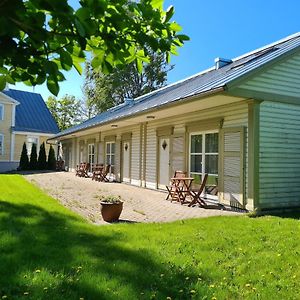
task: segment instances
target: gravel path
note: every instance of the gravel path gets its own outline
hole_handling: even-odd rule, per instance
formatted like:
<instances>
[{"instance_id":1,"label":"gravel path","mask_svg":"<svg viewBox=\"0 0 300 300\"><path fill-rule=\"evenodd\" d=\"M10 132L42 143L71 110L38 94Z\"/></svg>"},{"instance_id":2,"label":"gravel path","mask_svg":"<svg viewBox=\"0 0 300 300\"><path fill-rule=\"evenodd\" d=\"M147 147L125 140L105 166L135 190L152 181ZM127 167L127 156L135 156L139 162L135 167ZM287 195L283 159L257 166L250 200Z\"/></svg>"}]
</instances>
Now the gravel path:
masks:
<instances>
[{"instance_id":1,"label":"gravel path","mask_svg":"<svg viewBox=\"0 0 300 300\"><path fill-rule=\"evenodd\" d=\"M198 207L190 207L165 200L166 193L158 191L141 188L125 184L117 183L105 183L92 181L90 178L82 178L76 177L74 173L68 172L54 172L48 173L24 174L25 178L31 182L37 185L48 194L57 199L66 207L81 215L92 222L98 224L108 224L101 219L99 198L103 195L120 195L124 202L124 207L120 219L125 222L168 222L178 220L223 215L236 215L239 213L225 210L211 209L205 209Z\"/></svg>"}]
</instances>

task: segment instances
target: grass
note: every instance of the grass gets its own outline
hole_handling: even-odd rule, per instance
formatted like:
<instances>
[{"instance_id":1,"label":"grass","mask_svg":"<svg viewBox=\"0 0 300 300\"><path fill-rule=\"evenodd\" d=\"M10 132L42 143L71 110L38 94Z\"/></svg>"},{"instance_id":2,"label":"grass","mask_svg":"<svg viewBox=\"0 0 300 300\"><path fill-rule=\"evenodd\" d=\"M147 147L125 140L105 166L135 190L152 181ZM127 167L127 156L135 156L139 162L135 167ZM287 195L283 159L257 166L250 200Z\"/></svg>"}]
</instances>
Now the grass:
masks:
<instances>
[{"instance_id":1,"label":"grass","mask_svg":"<svg viewBox=\"0 0 300 300\"><path fill-rule=\"evenodd\" d=\"M299 239L300 225L297 214L291 218L270 217L250 218L246 216L236 217L220 217L176 222L168 224L115 224L111 226L94 226L60 205L53 199L17 175L0 175L0 299L167 299L298 299L300 290L300 243Z\"/></svg>"}]
</instances>

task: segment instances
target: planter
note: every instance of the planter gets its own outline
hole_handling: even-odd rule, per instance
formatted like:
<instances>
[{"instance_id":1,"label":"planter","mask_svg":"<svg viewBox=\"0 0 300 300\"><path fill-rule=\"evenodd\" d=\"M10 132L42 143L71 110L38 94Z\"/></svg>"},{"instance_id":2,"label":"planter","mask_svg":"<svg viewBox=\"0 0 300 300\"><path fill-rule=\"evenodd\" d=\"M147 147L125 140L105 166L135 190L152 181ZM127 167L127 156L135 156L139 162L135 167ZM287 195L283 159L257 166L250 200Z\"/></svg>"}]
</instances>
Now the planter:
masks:
<instances>
[{"instance_id":1,"label":"planter","mask_svg":"<svg viewBox=\"0 0 300 300\"><path fill-rule=\"evenodd\" d=\"M102 201L100 202L101 208L100 207L103 220L107 222L113 222L118 220L122 211L123 207L123 202L116 203L102 202Z\"/></svg>"}]
</instances>

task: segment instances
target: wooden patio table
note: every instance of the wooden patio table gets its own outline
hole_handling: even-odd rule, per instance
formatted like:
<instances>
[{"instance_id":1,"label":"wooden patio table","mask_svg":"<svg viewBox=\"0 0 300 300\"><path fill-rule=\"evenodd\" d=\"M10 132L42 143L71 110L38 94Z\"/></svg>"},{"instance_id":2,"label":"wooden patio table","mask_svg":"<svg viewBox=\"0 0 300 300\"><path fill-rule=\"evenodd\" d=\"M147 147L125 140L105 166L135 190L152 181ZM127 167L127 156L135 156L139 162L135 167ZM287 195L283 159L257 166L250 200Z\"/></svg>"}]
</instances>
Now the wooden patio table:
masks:
<instances>
[{"instance_id":1,"label":"wooden patio table","mask_svg":"<svg viewBox=\"0 0 300 300\"><path fill-rule=\"evenodd\" d=\"M103 164L96 164L92 169L93 174L92 176L92 180L99 181L100 181L100 175L103 171L104 167Z\"/></svg>"},{"instance_id":2,"label":"wooden patio table","mask_svg":"<svg viewBox=\"0 0 300 300\"><path fill-rule=\"evenodd\" d=\"M181 204L185 203L185 200L187 196L191 195L190 190L191 190L191 186L194 179L193 177L174 177L172 178L171 179L171 185L174 189L174 193L177 200L181 202Z\"/></svg>"}]
</instances>

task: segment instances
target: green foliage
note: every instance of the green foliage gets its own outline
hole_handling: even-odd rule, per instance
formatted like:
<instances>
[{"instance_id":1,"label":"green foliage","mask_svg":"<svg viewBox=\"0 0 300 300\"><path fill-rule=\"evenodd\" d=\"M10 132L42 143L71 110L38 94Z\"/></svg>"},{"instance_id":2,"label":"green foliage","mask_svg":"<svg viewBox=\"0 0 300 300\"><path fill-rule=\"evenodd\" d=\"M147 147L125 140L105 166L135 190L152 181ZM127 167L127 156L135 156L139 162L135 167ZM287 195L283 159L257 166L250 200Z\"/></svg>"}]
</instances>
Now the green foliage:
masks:
<instances>
[{"instance_id":1,"label":"green foliage","mask_svg":"<svg viewBox=\"0 0 300 300\"><path fill-rule=\"evenodd\" d=\"M106 196L102 196L100 197L100 201L106 203L117 204L122 202L121 196L120 195L116 196L118 195L108 195Z\"/></svg>"},{"instance_id":2,"label":"green foliage","mask_svg":"<svg viewBox=\"0 0 300 300\"><path fill-rule=\"evenodd\" d=\"M48 156L48 163L47 161L48 169L51 170L56 170L56 161L55 152L51 144L50 146Z\"/></svg>"},{"instance_id":3,"label":"green foliage","mask_svg":"<svg viewBox=\"0 0 300 300\"><path fill-rule=\"evenodd\" d=\"M46 102L46 104L53 116L60 130L64 130L82 121L82 113L81 102L74 97L76 96L66 95L59 99L55 98L57 97L50 96Z\"/></svg>"},{"instance_id":4,"label":"green foliage","mask_svg":"<svg viewBox=\"0 0 300 300\"><path fill-rule=\"evenodd\" d=\"M27 151L26 143L24 142L22 149L20 160L19 169L22 170L28 170L29 168L29 161Z\"/></svg>"},{"instance_id":5,"label":"green foliage","mask_svg":"<svg viewBox=\"0 0 300 300\"><path fill-rule=\"evenodd\" d=\"M37 146L34 142L32 145L30 157L29 166L30 170L36 170L38 169L37 152Z\"/></svg>"},{"instance_id":6,"label":"green foliage","mask_svg":"<svg viewBox=\"0 0 300 300\"><path fill-rule=\"evenodd\" d=\"M244 216L213 217L181 221L163 224L115 224L111 226L100 226L91 224L69 210L18 175L0 175L0 266L0 297L10 299L102 299L271 299L298 299L300 286L299 234L299 213L292 218L273 217L251 218Z\"/></svg>"},{"instance_id":7,"label":"green foliage","mask_svg":"<svg viewBox=\"0 0 300 300\"><path fill-rule=\"evenodd\" d=\"M38 85L46 82L49 90L56 96L59 91L59 82L65 80L62 70L67 71L74 67L78 72L82 72L82 64L85 59L86 52L91 52L93 57L92 64L93 68L100 68L105 73L111 72L115 66L121 67L135 60L138 66L147 59L149 48L156 52L161 51L169 57L171 53L176 53L176 48L182 46L187 37L178 33L182 28L176 23L170 21L174 13L172 6L165 12L162 7L163 1L152 1L148 0L136 1L118 0L80 1L78 10L71 7L67 0L54 1L50 0L37 1L33 0L11 0L0 2L0 89L4 88L6 83L23 82L28 85Z\"/></svg>"},{"instance_id":8,"label":"green foliage","mask_svg":"<svg viewBox=\"0 0 300 300\"><path fill-rule=\"evenodd\" d=\"M110 74L105 74L97 69L94 69L90 63L86 64L84 91L86 98L86 104L88 111L88 116L90 117L98 113L105 111L110 108L121 103L123 103L126 98L132 99L138 97L162 87L166 85L167 81L167 74L174 66L168 65L163 54L162 53L158 54L149 49L149 60L142 62L141 68L134 62L131 63L123 69L115 68L113 70Z\"/></svg>"},{"instance_id":9,"label":"green foliage","mask_svg":"<svg viewBox=\"0 0 300 300\"><path fill-rule=\"evenodd\" d=\"M40 147L38 159L38 169L41 170L46 170L47 168L47 160L45 147L45 143L43 142Z\"/></svg>"}]
</instances>

